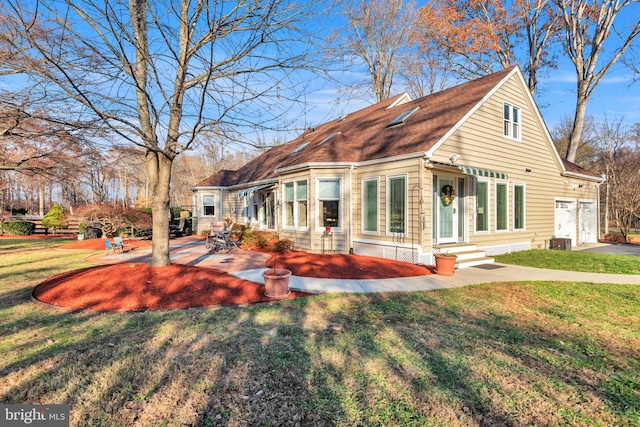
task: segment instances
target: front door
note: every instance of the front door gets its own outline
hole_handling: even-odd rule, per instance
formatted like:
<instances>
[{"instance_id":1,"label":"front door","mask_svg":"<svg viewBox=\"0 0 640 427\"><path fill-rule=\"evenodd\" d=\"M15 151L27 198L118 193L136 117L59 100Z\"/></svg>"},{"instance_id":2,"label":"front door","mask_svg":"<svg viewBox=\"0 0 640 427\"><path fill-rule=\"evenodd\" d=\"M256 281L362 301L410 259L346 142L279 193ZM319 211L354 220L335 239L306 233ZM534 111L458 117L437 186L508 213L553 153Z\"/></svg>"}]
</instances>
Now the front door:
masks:
<instances>
[{"instance_id":1,"label":"front door","mask_svg":"<svg viewBox=\"0 0 640 427\"><path fill-rule=\"evenodd\" d=\"M439 244L450 243L454 243L458 242L459 232L459 223L458 218L459 212L457 192L458 182L457 178L446 176L438 176L437 197L437 241Z\"/></svg>"}]
</instances>

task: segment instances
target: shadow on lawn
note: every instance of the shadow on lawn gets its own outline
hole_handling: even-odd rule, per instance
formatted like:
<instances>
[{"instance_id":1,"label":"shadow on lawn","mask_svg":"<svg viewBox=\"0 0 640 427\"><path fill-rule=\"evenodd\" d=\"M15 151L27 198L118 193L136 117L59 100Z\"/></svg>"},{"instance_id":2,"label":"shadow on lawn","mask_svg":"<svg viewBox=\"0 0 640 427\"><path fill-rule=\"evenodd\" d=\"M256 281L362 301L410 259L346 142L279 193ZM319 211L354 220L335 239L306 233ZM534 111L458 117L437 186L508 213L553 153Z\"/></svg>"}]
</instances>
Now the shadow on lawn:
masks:
<instances>
[{"instance_id":1,"label":"shadow on lawn","mask_svg":"<svg viewBox=\"0 0 640 427\"><path fill-rule=\"evenodd\" d=\"M511 290L508 286L488 285L462 289L406 294L327 295L239 307L207 308L121 313L63 313L28 303L29 289L4 287L0 307L3 318L0 346L3 350L0 390L0 403L69 403L71 410L71 425L295 425L463 425L552 425L588 422L612 425L631 420L640 410L631 398L637 395L617 392L607 373L614 371L624 383L639 367L625 365L629 352L599 339L548 310L530 308L531 312L495 309L493 305L508 306L501 298ZM514 285L520 302L531 290L524 285ZM624 407L628 418L618 418Z\"/></svg>"}]
</instances>

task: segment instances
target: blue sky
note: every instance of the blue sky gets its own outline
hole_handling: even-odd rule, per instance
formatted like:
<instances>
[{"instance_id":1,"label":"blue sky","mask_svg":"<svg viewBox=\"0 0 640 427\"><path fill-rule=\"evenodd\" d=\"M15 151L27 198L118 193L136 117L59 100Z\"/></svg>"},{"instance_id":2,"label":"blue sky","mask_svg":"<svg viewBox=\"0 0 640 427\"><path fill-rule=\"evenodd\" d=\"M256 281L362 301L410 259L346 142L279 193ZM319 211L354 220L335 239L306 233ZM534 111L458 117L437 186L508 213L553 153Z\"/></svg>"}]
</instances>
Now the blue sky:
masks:
<instances>
[{"instance_id":1,"label":"blue sky","mask_svg":"<svg viewBox=\"0 0 640 427\"><path fill-rule=\"evenodd\" d=\"M588 103L587 114L594 116L596 121L613 120L622 120L628 126L640 121L640 81L633 83L633 75L619 60L596 88ZM574 65L564 53L559 52L557 69L544 71L541 75L535 99L547 125L551 131L566 116L573 120L576 100L576 75ZM370 102L342 99L337 87L329 83L318 83L317 88L307 94L307 102L309 110L306 116L306 125L319 124L338 117L342 113L354 111L369 105ZM640 20L640 5L636 4L627 9L616 19L617 25L630 25ZM366 79L366 71L363 67L353 66L352 73ZM403 92L399 79L395 79L392 91L393 95ZM339 16L334 15L331 26L344 25ZM606 51L600 56L599 69L603 60L607 59L610 51ZM636 40L635 46L640 46L640 40ZM422 0L418 4L425 4Z\"/></svg>"},{"instance_id":2,"label":"blue sky","mask_svg":"<svg viewBox=\"0 0 640 427\"><path fill-rule=\"evenodd\" d=\"M625 124L630 125L640 121L640 81L633 83L633 75L619 63L605 78L595 90L588 103L587 114L593 115L596 121L603 121L606 115L609 120L618 119L624 119ZM536 96L536 100L548 127L552 128L561 121L563 116L568 116L572 118L575 110L576 94L576 78L574 69L572 64L569 62L558 69L551 72L541 82L541 95Z\"/></svg>"}]
</instances>

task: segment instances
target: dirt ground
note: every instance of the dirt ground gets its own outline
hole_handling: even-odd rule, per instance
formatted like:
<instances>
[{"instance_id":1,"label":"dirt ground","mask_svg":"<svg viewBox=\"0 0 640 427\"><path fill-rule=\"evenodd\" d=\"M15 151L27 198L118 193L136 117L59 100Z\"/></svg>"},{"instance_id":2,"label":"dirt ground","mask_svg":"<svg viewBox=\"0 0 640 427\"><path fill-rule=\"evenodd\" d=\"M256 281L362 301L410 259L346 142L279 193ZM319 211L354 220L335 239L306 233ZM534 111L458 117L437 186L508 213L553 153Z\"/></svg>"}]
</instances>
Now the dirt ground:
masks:
<instances>
[{"instance_id":1,"label":"dirt ground","mask_svg":"<svg viewBox=\"0 0 640 427\"><path fill-rule=\"evenodd\" d=\"M175 264L165 267L150 267L143 263L115 263L68 272L51 278L36 287L32 295L34 300L54 306L72 309L106 311L147 310L246 304L273 301L264 295L264 285L237 278L218 269L187 265ZM278 268L288 268L295 276L343 279L373 279L427 275L432 272L426 267L391 260L353 255L333 254L311 254L303 252L289 252L270 257L265 266L272 268L275 260ZM62 249L92 249L98 251L104 250L104 244L100 238L82 241L74 241L58 247ZM132 248L150 247L151 241L131 240ZM292 292L287 298L310 297L310 293Z\"/></svg>"}]
</instances>

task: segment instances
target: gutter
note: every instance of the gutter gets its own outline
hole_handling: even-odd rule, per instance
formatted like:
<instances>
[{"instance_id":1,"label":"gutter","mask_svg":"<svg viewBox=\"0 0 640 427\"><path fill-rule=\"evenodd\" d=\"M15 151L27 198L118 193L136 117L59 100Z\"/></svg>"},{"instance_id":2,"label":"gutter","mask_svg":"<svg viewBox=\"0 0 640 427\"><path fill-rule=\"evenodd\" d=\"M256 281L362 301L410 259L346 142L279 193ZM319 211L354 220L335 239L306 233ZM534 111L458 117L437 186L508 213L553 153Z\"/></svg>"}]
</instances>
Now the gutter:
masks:
<instances>
[{"instance_id":1,"label":"gutter","mask_svg":"<svg viewBox=\"0 0 640 427\"><path fill-rule=\"evenodd\" d=\"M600 184L604 182L604 179L601 177L596 177L591 175L587 175L573 172L566 171L561 174L561 176L582 179L600 183Z\"/></svg>"}]
</instances>

